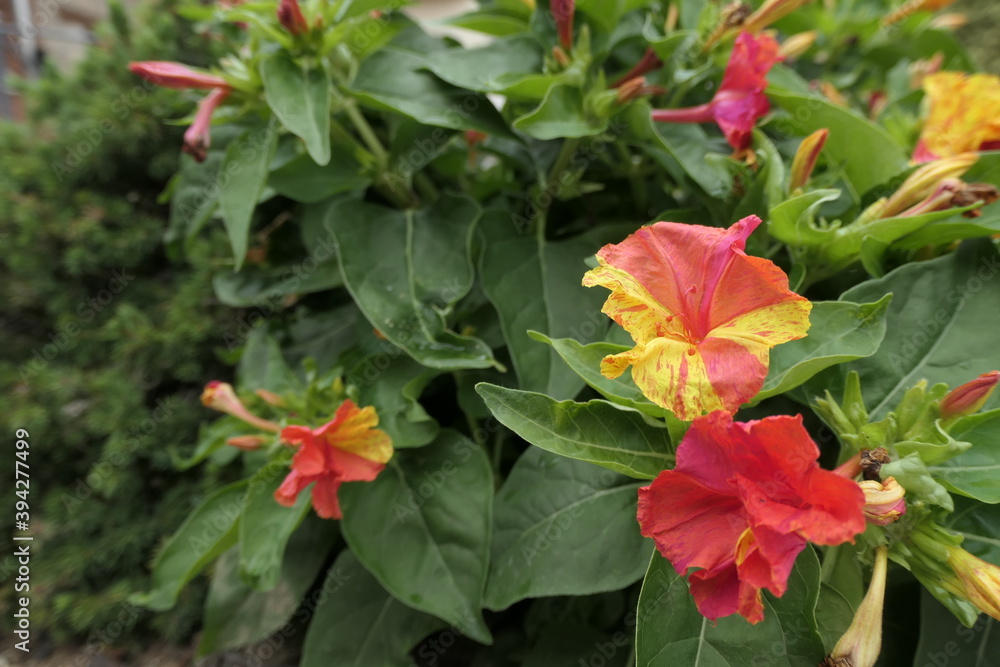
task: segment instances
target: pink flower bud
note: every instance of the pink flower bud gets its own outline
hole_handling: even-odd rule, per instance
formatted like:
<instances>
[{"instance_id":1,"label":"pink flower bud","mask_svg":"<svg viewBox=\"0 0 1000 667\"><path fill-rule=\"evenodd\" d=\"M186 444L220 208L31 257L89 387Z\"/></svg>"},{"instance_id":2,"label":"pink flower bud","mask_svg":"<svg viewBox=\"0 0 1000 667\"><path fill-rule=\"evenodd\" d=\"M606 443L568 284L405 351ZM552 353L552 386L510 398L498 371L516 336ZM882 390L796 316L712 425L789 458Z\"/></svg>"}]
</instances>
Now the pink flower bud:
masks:
<instances>
[{"instance_id":1,"label":"pink flower bud","mask_svg":"<svg viewBox=\"0 0 1000 667\"><path fill-rule=\"evenodd\" d=\"M258 449L272 439L264 436L250 435L244 435L228 438L226 441L227 444L243 450L250 451Z\"/></svg>"},{"instance_id":2,"label":"pink flower bud","mask_svg":"<svg viewBox=\"0 0 1000 667\"><path fill-rule=\"evenodd\" d=\"M130 71L157 85L174 89L221 89L230 90L230 85L220 77L197 71L179 63L162 61L144 61L129 63Z\"/></svg>"},{"instance_id":3,"label":"pink flower bud","mask_svg":"<svg viewBox=\"0 0 1000 667\"><path fill-rule=\"evenodd\" d=\"M973 380L958 387L945 396L940 405L941 418L947 419L974 414L980 410L989 398L1000 379L1000 371L995 370L983 374Z\"/></svg>"},{"instance_id":4,"label":"pink flower bud","mask_svg":"<svg viewBox=\"0 0 1000 667\"><path fill-rule=\"evenodd\" d=\"M293 36L297 36L305 33L309 31L309 26L302 12L297 0L281 0L277 12L277 16L280 24Z\"/></svg>"},{"instance_id":5,"label":"pink flower bud","mask_svg":"<svg viewBox=\"0 0 1000 667\"><path fill-rule=\"evenodd\" d=\"M575 7L575 0L551 0L550 5L550 9L552 16L555 21L560 44L567 52L572 51L573 39L573 26Z\"/></svg>"}]
</instances>

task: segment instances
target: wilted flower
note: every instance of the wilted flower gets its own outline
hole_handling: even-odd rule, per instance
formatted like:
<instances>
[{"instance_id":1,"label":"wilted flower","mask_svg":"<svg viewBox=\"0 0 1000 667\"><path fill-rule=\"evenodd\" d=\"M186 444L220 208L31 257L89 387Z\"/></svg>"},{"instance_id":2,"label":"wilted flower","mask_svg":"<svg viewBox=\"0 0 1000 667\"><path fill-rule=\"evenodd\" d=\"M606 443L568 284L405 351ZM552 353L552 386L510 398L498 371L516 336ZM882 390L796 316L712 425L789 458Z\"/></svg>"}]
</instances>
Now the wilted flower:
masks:
<instances>
[{"instance_id":1,"label":"wilted flower","mask_svg":"<svg viewBox=\"0 0 1000 667\"><path fill-rule=\"evenodd\" d=\"M745 255L746 238L762 221L756 216L747 216L727 230L696 225L661 222L638 230L620 243L606 245L596 254L600 266L588 272L582 281L586 287L599 285L612 290L602 310L628 331L636 344L632 350L603 358L600 371L608 378L619 377L631 364L633 381L651 401L674 412L685 421L714 410L734 411L758 392L767 374L770 347L806 336L811 302L789 290L786 276L769 260Z\"/></svg>"},{"instance_id":2,"label":"wilted flower","mask_svg":"<svg viewBox=\"0 0 1000 667\"><path fill-rule=\"evenodd\" d=\"M764 91L767 85L766 75L779 60L777 41L766 35L754 36L744 31L738 36L719 89L711 102L694 107L677 109L657 109L652 112L653 120L659 122L703 123L714 122L720 127L730 145L738 152L746 151L750 147L753 129L757 121L769 111L770 105Z\"/></svg>"},{"instance_id":3,"label":"wilted flower","mask_svg":"<svg viewBox=\"0 0 1000 667\"><path fill-rule=\"evenodd\" d=\"M233 416L264 431L277 432L281 428L279 424L259 417L250 412L238 397L230 384L218 381L212 381L207 383L201 396L201 401L204 406Z\"/></svg>"},{"instance_id":4,"label":"wilted flower","mask_svg":"<svg viewBox=\"0 0 1000 667\"><path fill-rule=\"evenodd\" d=\"M690 589L700 613L712 620L739 612L752 624L763 620L762 588L779 597L784 594L795 559L809 541L829 546L846 542L865 530L862 493L857 484L817 465L819 450L802 425L801 416L774 416L746 423L734 422L729 414L720 411L695 419L677 449L675 469L661 472L651 485L639 489L638 519L644 536L651 537L661 553L682 576L691 568L701 568L689 575Z\"/></svg>"},{"instance_id":5,"label":"wilted flower","mask_svg":"<svg viewBox=\"0 0 1000 667\"><path fill-rule=\"evenodd\" d=\"M281 430L281 440L300 447L292 459L291 471L275 493L276 502L285 506L293 505L301 491L313 483L312 505L321 518L342 518L337 492L342 482L374 480L392 456L393 450L391 439L384 431L377 429L378 417L373 407L358 408L351 400L344 400L331 421L316 429L300 426L288 426Z\"/></svg>"},{"instance_id":6,"label":"wilted flower","mask_svg":"<svg viewBox=\"0 0 1000 667\"><path fill-rule=\"evenodd\" d=\"M975 153L965 153L945 159L940 159L919 168L909 175L896 191L884 204L879 214L880 218L896 217L908 209L920 203L931 194L947 179L957 179L962 175L979 159Z\"/></svg>"},{"instance_id":7,"label":"wilted flower","mask_svg":"<svg viewBox=\"0 0 1000 667\"><path fill-rule=\"evenodd\" d=\"M929 113L912 159L918 163L955 156L963 153L1000 148L1000 114L996 113L1000 105L1000 77L984 74L968 74L960 72L939 72L926 76L923 82L930 108Z\"/></svg>"},{"instance_id":8,"label":"wilted flower","mask_svg":"<svg viewBox=\"0 0 1000 667\"><path fill-rule=\"evenodd\" d=\"M859 482L865 498L865 504L863 510L866 519L869 523L880 526L885 526L897 521L906 513L905 490L893 477L888 477L884 481L866 480Z\"/></svg>"},{"instance_id":9,"label":"wilted flower","mask_svg":"<svg viewBox=\"0 0 1000 667\"><path fill-rule=\"evenodd\" d=\"M1000 371L995 370L980 375L975 379L954 389L943 398L940 407L941 419L950 419L973 414L979 411L990 397L1000 379Z\"/></svg>"}]
</instances>

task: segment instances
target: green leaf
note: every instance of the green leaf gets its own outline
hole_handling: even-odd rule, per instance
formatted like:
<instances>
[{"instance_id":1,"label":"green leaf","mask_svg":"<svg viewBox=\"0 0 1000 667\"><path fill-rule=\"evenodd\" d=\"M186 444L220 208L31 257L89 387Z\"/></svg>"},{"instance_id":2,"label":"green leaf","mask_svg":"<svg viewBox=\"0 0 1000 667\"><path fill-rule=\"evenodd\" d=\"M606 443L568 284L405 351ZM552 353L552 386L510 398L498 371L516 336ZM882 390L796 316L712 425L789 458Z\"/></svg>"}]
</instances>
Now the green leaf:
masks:
<instances>
[{"instance_id":1,"label":"green leaf","mask_svg":"<svg viewBox=\"0 0 1000 667\"><path fill-rule=\"evenodd\" d=\"M529 91L534 89L538 100L544 95L549 85L558 77L542 75L543 55L535 39L524 34L496 40L484 46L461 50L460 55L451 49L429 54L424 60L425 66L448 83L464 88L485 93L509 93L511 89ZM529 85L525 79L540 80L542 85Z\"/></svg>"},{"instance_id":2,"label":"green leaf","mask_svg":"<svg viewBox=\"0 0 1000 667\"><path fill-rule=\"evenodd\" d=\"M238 273L224 272L215 274L212 279L212 285L216 296L221 303L234 308L255 307L271 309L281 302L284 296L291 294L301 295L324 291L342 285L342 277L331 247L328 261L312 263L307 258L297 263L272 266L267 269L254 266L246 266Z\"/></svg>"},{"instance_id":3,"label":"green leaf","mask_svg":"<svg viewBox=\"0 0 1000 667\"><path fill-rule=\"evenodd\" d=\"M219 169L225 153L221 150L209 150L203 163L199 163L188 157L181 157L179 170L172 179L171 185L173 189L170 200L169 224L164 237L164 243L175 252L182 242L193 237L204 225L218 207L219 190L217 186Z\"/></svg>"},{"instance_id":4,"label":"green leaf","mask_svg":"<svg viewBox=\"0 0 1000 667\"><path fill-rule=\"evenodd\" d=\"M600 245L584 239L574 239L558 243L545 242L540 246L535 238L516 234L509 212L489 211L484 215L481 225L486 242L480 258L483 289L499 316L512 360L522 388L548 394L557 398L572 398L582 387L580 380L558 357L553 350L529 337L528 330L539 330L553 336L570 336L588 342L602 339L609 320L599 311L607 293L582 287L581 280L587 269L584 259L595 254ZM538 294L537 298L525 299L526 294Z\"/></svg>"},{"instance_id":5,"label":"green leaf","mask_svg":"<svg viewBox=\"0 0 1000 667\"><path fill-rule=\"evenodd\" d=\"M214 573L205 604L205 616L197 652L198 657L259 642L278 631L292 629L290 619L316 577L324 562L337 533L336 523L317 519L307 523L292 536L281 566L281 576L277 586L266 592L256 591L243 581L239 572L240 550L235 546L221 556L214 567Z\"/></svg>"},{"instance_id":6,"label":"green leaf","mask_svg":"<svg viewBox=\"0 0 1000 667\"><path fill-rule=\"evenodd\" d=\"M767 224L769 233L777 239L793 246L820 246L831 242L835 236L835 231L839 223L834 223L826 227L818 227L814 221L817 211L824 202L836 200L840 197L840 191L832 189L819 189L786 200L771 208Z\"/></svg>"},{"instance_id":7,"label":"green leaf","mask_svg":"<svg viewBox=\"0 0 1000 667\"><path fill-rule=\"evenodd\" d=\"M966 627L955 618L950 611L925 590L921 594L921 618L915 657L913 667L990 667L994 662L995 657L1000 654L1000 622L982 614L971 628Z\"/></svg>"},{"instance_id":8,"label":"green leaf","mask_svg":"<svg viewBox=\"0 0 1000 667\"><path fill-rule=\"evenodd\" d=\"M328 210L325 228L335 236L345 284L369 322L389 340L425 366L439 369L484 368L495 364L491 350L479 339L454 333L447 328L445 316L470 289L474 278L470 254L471 237L480 211L470 199L453 196L441 196L431 209L400 211L358 201L338 201Z\"/></svg>"},{"instance_id":9,"label":"green leaf","mask_svg":"<svg viewBox=\"0 0 1000 667\"><path fill-rule=\"evenodd\" d=\"M180 471L189 469L226 447L226 440L232 437L245 434L254 429L242 421L227 415L207 424L203 422L199 428L198 442L194 451L189 458L183 458L173 449L169 450L173 465Z\"/></svg>"},{"instance_id":10,"label":"green leaf","mask_svg":"<svg viewBox=\"0 0 1000 667\"><path fill-rule=\"evenodd\" d=\"M244 262L248 246L252 217L268 176L268 167L276 145L277 132L271 127L265 127L255 130L249 130L228 145L219 173L229 177L219 179L219 203L223 219L235 259L234 271L238 271Z\"/></svg>"},{"instance_id":11,"label":"green leaf","mask_svg":"<svg viewBox=\"0 0 1000 667\"><path fill-rule=\"evenodd\" d=\"M233 546L237 542L238 525L247 482L240 481L221 488L210 495L196 508L163 547L152 566L152 586L150 592L132 595L130 601L134 604L146 607L155 611L165 611L173 607L182 588L209 563Z\"/></svg>"},{"instance_id":12,"label":"green leaf","mask_svg":"<svg viewBox=\"0 0 1000 667\"><path fill-rule=\"evenodd\" d=\"M950 209L952 216L947 218L933 221L914 232L905 236L894 243L895 247L910 250L918 250L927 246L935 246L946 245L959 240L983 237L991 237L1000 233L1000 216L993 216L969 219L961 216L956 209Z\"/></svg>"},{"instance_id":13,"label":"green leaf","mask_svg":"<svg viewBox=\"0 0 1000 667\"><path fill-rule=\"evenodd\" d=\"M420 447L433 441L439 430L437 422L428 415L418 400L424 388L439 372L427 369L408 357L402 356L393 357L385 353L370 356L357 364L350 372L345 380L358 388L358 405L377 405L380 427L392 438L394 449Z\"/></svg>"},{"instance_id":14,"label":"green leaf","mask_svg":"<svg viewBox=\"0 0 1000 667\"><path fill-rule=\"evenodd\" d=\"M331 86L328 74L322 66L305 59L300 64L284 51L263 55L260 64L260 74L268 105L289 131L302 139L310 155L317 165L326 165L331 159L330 136L330 114Z\"/></svg>"},{"instance_id":15,"label":"green leaf","mask_svg":"<svg viewBox=\"0 0 1000 667\"><path fill-rule=\"evenodd\" d=\"M714 623L703 617L697 610L685 580L678 575L668 560L655 552L650 562L638 603L636 644L637 664L646 667L756 667L760 665L771 667L816 667L825 655L815 616L820 587L818 559L810 546L799 555L788 582L788 589L780 599L765 591L765 616L762 622L752 626L738 615L723 618Z\"/></svg>"},{"instance_id":16,"label":"green leaf","mask_svg":"<svg viewBox=\"0 0 1000 667\"><path fill-rule=\"evenodd\" d=\"M829 130L829 136L824 148L824 155L831 164L839 164L845 176L853 186L857 198L871 189L887 181L908 167L908 155L884 129L850 110L817 96L798 94L772 86L768 91L768 97L777 105L787 110L790 116L775 123L794 136L805 136L817 130L825 128Z\"/></svg>"},{"instance_id":17,"label":"green leaf","mask_svg":"<svg viewBox=\"0 0 1000 667\"><path fill-rule=\"evenodd\" d=\"M338 154L337 159L323 166L316 163L312 157L303 154L270 173L268 184L279 194L303 203L316 203L342 192L365 188L370 184L370 179L360 173L361 167L348 153Z\"/></svg>"},{"instance_id":18,"label":"green leaf","mask_svg":"<svg viewBox=\"0 0 1000 667\"><path fill-rule=\"evenodd\" d=\"M375 578L365 570L351 551L344 549L330 570L321 589L323 593L307 630L300 667L410 667L413 662L408 652L424 637L447 626L441 620L406 606L387 593Z\"/></svg>"},{"instance_id":19,"label":"green leaf","mask_svg":"<svg viewBox=\"0 0 1000 667\"><path fill-rule=\"evenodd\" d=\"M844 595L831 586L823 583L820 589L819 599L815 610L819 632L822 638L825 651L827 655L831 653L840 639L849 628L854 616L855 611Z\"/></svg>"},{"instance_id":20,"label":"green leaf","mask_svg":"<svg viewBox=\"0 0 1000 667\"><path fill-rule=\"evenodd\" d=\"M265 327L254 329L248 339L237 368L240 389L251 391L264 389L279 395L299 387L299 383L285 362L279 345L276 339L268 334Z\"/></svg>"},{"instance_id":21,"label":"green leaf","mask_svg":"<svg viewBox=\"0 0 1000 667\"><path fill-rule=\"evenodd\" d=\"M1000 293L990 281L995 280L1000 263L997 251L989 241L965 243L956 253L928 261L904 265L880 279L868 281L849 290L842 295L842 300L862 303L873 302L889 293L895 294L886 317L887 332L879 351L875 355L847 364L842 369L859 371L866 404L873 419L880 419L893 409L908 389L923 378L931 385L941 382L956 387L990 369L1000 368L1000 349L992 332L1000 330Z\"/></svg>"},{"instance_id":22,"label":"green leaf","mask_svg":"<svg viewBox=\"0 0 1000 667\"><path fill-rule=\"evenodd\" d=\"M786 392L800 385L821 371L831 366L870 356L876 352L886 334L886 315L892 296L886 295L876 302L860 304L841 301L835 302L814 302L810 317L811 324L808 335L804 338L776 346L771 352L769 372L762 389L755 399L757 401Z\"/></svg>"},{"instance_id":23,"label":"green leaf","mask_svg":"<svg viewBox=\"0 0 1000 667\"><path fill-rule=\"evenodd\" d=\"M647 399L632 381L630 373L611 379L606 378L600 371L601 360L606 356L617 354L629 350L629 346L617 345L612 343L600 342L584 345L572 338L554 339L535 331L529 331L529 336L534 340L546 343L554 349L562 359L580 378L610 401L620 405L638 410L654 417L661 418L670 413Z\"/></svg>"},{"instance_id":24,"label":"green leaf","mask_svg":"<svg viewBox=\"0 0 1000 667\"><path fill-rule=\"evenodd\" d=\"M931 473L949 489L966 496L991 504L1000 503L1000 409L963 418L949 428L949 434L956 439L970 443L972 447L956 457L935 466L927 466ZM1000 539L1000 531L996 536Z\"/></svg>"},{"instance_id":25,"label":"green leaf","mask_svg":"<svg viewBox=\"0 0 1000 667\"><path fill-rule=\"evenodd\" d=\"M447 20L446 24L499 37L522 33L528 30L528 22L523 18L502 12L485 9L480 11L473 11Z\"/></svg>"},{"instance_id":26,"label":"green leaf","mask_svg":"<svg viewBox=\"0 0 1000 667\"><path fill-rule=\"evenodd\" d=\"M352 85L352 94L363 104L374 109L399 113L425 124L462 130L474 130L493 135L509 137L511 133L496 108L484 95L472 93L447 83L429 72L422 70L424 60L411 51L389 46L373 54L362 63Z\"/></svg>"},{"instance_id":27,"label":"green leaf","mask_svg":"<svg viewBox=\"0 0 1000 667\"><path fill-rule=\"evenodd\" d=\"M445 620L476 641L488 643L491 635L481 615L483 588L489 560L490 525L492 517L493 483L490 465L482 449L454 431L443 430L435 442L424 448L398 452L374 482L345 484L339 493L344 517L341 523L344 536L356 556L389 592L405 604Z\"/></svg>"},{"instance_id":28,"label":"green leaf","mask_svg":"<svg viewBox=\"0 0 1000 667\"><path fill-rule=\"evenodd\" d=\"M529 448L518 460L496 498L491 570L486 592L486 606L497 611L525 598L558 595L581 595L620 589L641 578L653 544L642 537L635 517L638 483L602 468L582 461L573 461L538 448Z\"/></svg>"},{"instance_id":29,"label":"green leaf","mask_svg":"<svg viewBox=\"0 0 1000 667\"><path fill-rule=\"evenodd\" d=\"M921 458L919 453L911 453L882 466L882 477L894 477L906 491L909 497L915 497L928 503L937 505L949 511L953 510L954 504L951 496L944 487L936 481Z\"/></svg>"},{"instance_id":30,"label":"green leaf","mask_svg":"<svg viewBox=\"0 0 1000 667\"><path fill-rule=\"evenodd\" d=\"M586 108L582 92L577 86L566 84L558 84L550 87L542 101L534 110L516 119L512 124L514 128L537 139L546 140L561 138L575 138L591 136L602 133L608 126L608 119L597 116Z\"/></svg>"},{"instance_id":31,"label":"green leaf","mask_svg":"<svg viewBox=\"0 0 1000 667\"><path fill-rule=\"evenodd\" d=\"M249 479L244 503L239 531L240 559L240 575L252 588L262 591L269 590L278 584L282 573L282 561L289 539L311 508L311 492L300 493L293 507L284 507L275 501L274 494L289 472L284 462L271 461Z\"/></svg>"},{"instance_id":32,"label":"green leaf","mask_svg":"<svg viewBox=\"0 0 1000 667\"><path fill-rule=\"evenodd\" d=\"M475 388L495 417L529 443L548 451L570 458L597 464L614 471L641 479L652 479L674 463L673 448L667 428L639 412L600 400L578 403L571 401L558 402L546 395L480 383Z\"/></svg>"}]
</instances>

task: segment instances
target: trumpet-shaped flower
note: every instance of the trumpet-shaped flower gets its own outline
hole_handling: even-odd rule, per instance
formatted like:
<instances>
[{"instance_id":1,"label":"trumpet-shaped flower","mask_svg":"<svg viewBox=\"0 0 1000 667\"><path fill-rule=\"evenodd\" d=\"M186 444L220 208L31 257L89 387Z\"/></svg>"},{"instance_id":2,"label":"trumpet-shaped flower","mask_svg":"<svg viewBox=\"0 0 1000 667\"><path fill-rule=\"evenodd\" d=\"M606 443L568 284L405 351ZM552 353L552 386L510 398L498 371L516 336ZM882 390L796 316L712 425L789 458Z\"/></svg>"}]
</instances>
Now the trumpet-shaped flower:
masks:
<instances>
[{"instance_id":1,"label":"trumpet-shaped flower","mask_svg":"<svg viewBox=\"0 0 1000 667\"><path fill-rule=\"evenodd\" d=\"M770 105L764 91L767 85L766 75L780 59L778 42L764 34L755 36L743 31L737 38L719 89L711 102L694 107L678 109L657 109L652 112L652 119L659 122L715 122L723 132L730 145L739 153L750 148L753 129L757 121L769 111Z\"/></svg>"},{"instance_id":2,"label":"trumpet-shaped flower","mask_svg":"<svg viewBox=\"0 0 1000 667\"><path fill-rule=\"evenodd\" d=\"M201 396L201 401L204 406L233 416L264 431L278 432L281 426L275 422L261 418L251 412L240 400L230 384L218 381L210 381L205 387Z\"/></svg>"},{"instance_id":3,"label":"trumpet-shaped flower","mask_svg":"<svg viewBox=\"0 0 1000 667\"><path fill-rule=\"evenodd\" d=\"M802 425L801 416L776 416L746 423L734 422L729 414L717 412L695 420L677 449L677 468L661 472L651 485L639 489L638 519L644 536L651 537L662 555L668 558L678 573L685 576L690 568L701 568L689 575L691 591L699 612L711 620L738 613L754 624L763 619L762 588L779 597L784 594L795 559L809 541L828 546L850 541L865 529L864 496L857 484L831 471L821 469L816 461L820 452Z\"/></svg>"},{"instance_id":4,"label":"trumpet-shaped flower","mask_svg":"<svg viewBox=\"0 0 1000 667\"><path fill-rule=\"evenodd\" d=\"M996 113L1000 105L1000 77L984 74L969 75L961 72L938 72L925 77L923 83L929 102L929 113L913 156L914 161L920 163L940 158L955 156L969 151L992 150L1000 148L1000 114Z\"/></svg>"},{"instance_id":5,"label":"trumpet-shaped flower","mask_svg":"<svg viewBox=\"0 0 1000 667\"><path fill-rule=\"evenodd\" d=\"M810 301L788 290L787 276L771 261L744 254L746 239L762 220L751 215L727 229L663 222L642 228L618 244L605 245L596 255L601 266L588 272L582 281L585 286L599 285L612 290L602 310L630 333L636 345L632 350L603 358L600 371L608 378L617 378L631 365L633 381L649 399L685 420L719 409L733 412L759 392L766 376L771 346L804 337L809 326Z\"/></svg>"},{"instance_id":6,"label":"trumpet-shaped flower","mask_svg":"<svg viewBox=\"0 0 1000 667\"><path fill-rule=\"evenodd\" d=\"M940 406L941 418L948 419L974 414L982 408L993 392L1000 379L1000 371L995 370L980 375L979 377L956 388L944 397Z\"/></svg>"},{"instance_id":7,"label":"trumpet-shaped flower","mask_svg":"<svg viewBox=\"0 0 1000 667\"><path fill-rule=\"evenodd\" d=\"M391 439L384 431L377 429L378 417L373 407L358 408L351 400L344 400L331 421L316 429L300 426L287 426L280 432L283 442L300 446L292 461L291 471L275 493L275 499L280 505L289 506L294 504L299 493L309 485L315 483L312 493L312 505L321 518L342 518L337 492L342 482L374 480L392 456L393 450Z\"/></svg>"}]
</instances>

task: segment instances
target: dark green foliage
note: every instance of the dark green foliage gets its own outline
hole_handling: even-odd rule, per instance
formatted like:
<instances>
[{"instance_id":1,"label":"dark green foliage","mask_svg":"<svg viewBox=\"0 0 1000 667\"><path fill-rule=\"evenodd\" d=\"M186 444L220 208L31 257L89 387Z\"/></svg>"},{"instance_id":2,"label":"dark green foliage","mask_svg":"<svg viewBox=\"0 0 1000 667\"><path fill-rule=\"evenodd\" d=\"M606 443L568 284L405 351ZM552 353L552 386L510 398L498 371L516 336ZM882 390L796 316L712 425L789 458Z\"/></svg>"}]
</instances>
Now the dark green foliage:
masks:
<instances>
[{"instance_id":1,"label":"dark green foliage","mask_svg":"<svg viewBox=\"0 0 1000 667\"><path fill-rule=\"evenodd\" d=\"M70 76L47 70L39 82L24 86L29 121L0 126L0 304L2 433L11 440L17 427L30 431L30 534L34 536L30 597L33 630L45 628L56 641L85 640L103 632L117 641L144 631L177 641L191 633L199 621L203 588L191 586L173 611L159 615L125 604L128 594L143 586L150 557L204 495L208 476L174 471L170 451L189 449L205 412L197 397L205 379L223 371L214 353L236 313L215 303L210 282L210 239L192 250L183 265L168 262L161 242L168 209L156 201L178 164L182 128L163 125L161 118L182 118L192 106L174 92L154 89L124 68L129 59L176 58L191 62L208 58L208 44L172 13L170 0L151 8L123 34L120 12L115 12L117 33L102 32L102 41ZM5 481L3 530L13 529L13 488ZM0 564L0 580L11 577L13 559L6 554ZM14 586L4 584L0 606L10 604ZM13 479L13 462L4 460L3 479ZM118 636L116 620L129 631Z\"/></svg>"}]
</instances>

